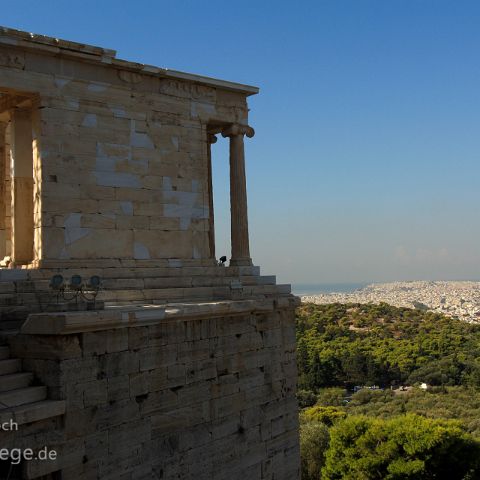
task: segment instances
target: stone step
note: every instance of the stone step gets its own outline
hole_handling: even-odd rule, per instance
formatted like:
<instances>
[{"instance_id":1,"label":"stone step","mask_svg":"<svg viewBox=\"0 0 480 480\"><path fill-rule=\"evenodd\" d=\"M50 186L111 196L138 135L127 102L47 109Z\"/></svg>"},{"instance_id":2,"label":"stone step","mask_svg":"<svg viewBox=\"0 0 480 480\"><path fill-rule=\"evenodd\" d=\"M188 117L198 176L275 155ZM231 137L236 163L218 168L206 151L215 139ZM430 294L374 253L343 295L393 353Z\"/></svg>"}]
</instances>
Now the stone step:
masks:
<instances>
[{"instance_id":1,"label":"stone step","mask_svg":"<svg viewBox=\"0 0 480 480\"><path fill-rule=\"evenodd\" d=\"M139 272L131 272L121 275L119 271L118 277L104 277L100 276L101 282L102 290L117 290L132 289L137 290L147 288L178 288L201 287L211 287L228 285L239 280L245 285L275 284L275 276L267 276L249 275L235 276L222 274L200 275L171 275L139 276ZM35 300L34 293L49 294L54 296L55 294L50 287L50 279L41 280L17 282L16 293L0 294L0 305L10 306L19 295L25 295L24 299L28 301ZM69 279L67 276L64 281L68 283ZM84 281L88 281L88 277L84 277Z\"/></svg>"},{"instance_id":2,"label":"stone step","mask_svg":"<svg viewBox=\"0 0 480 480\"><path fill-rule=\"evenodd\" d=\"M36 386L34 387L30 387L22 388L6 392L0 393L0 409L5 408L15 407L26 404L41 401L47 398L47 386Z\"/></svg>"},{"instance_id":3,"label":"stone step","mask_svg":"<svg viewBox=\"0 0 480 480\"><path fill-rule=\"evenodd\" d=\"M27 318L28 314L34 309L30 309L29 311L23 313L21 312L14 312L15 319L0 320L0 333L3 333L4 331L19 330L23 322ZM0 307L0 315L3 313ZM23 307L20 305L19 310Z\"/></svg>"},{"instance_id":4,"label":"stone step","mask_svg":"<svg viewBox=\"0 0 480 480\"><path fill-rule=\"evenodd\" d=\"M230 287L224 286L218 287L206 287L184 288L130 289L101 290L96 300L100 302L105 301L114 301L118 300L123 301L142 301L152 299L182 299L188 297L202 297L209 298L213 295L224 295L229 291ZM49 294L40 293L37 297L40 302L45 307L56 304L56 298L52 298ZM59 299L59 304L65 303L63 299ZM74 299L69 303L75 303Z\"/></svg>"},{"instance_id":5,"label":"stone step","mask_svg":"<svg viewBox=\"0 0 480 480\"><path fill-rule=\"evenodd\" d=\"M25 280L34 280L49 279L55 274L60 273L66 278L72 275L77 274L86 277L93 275L98 275L102 278L130 278L134 277L138 278L171 276L198 275L216 276L221 275L231 276L260 275L260 267L256 266L233 267L227 266L223 267L211 264L202 266L186 261L173 262L169 261L165 262L161 265L153 266L139 265L137 261L135 265L102 265L102 260L98 259L91 263L83 261L81 266L69 267L67 264L69 260L59 260L57 265L46 268L27 270L13 270L11 269L0 272L0 283L3 281L13 281L17 282Z\"/></svg>"},{"instance_id":6,"label":"stone step","mask_svg":"<svg viewBox=\"0 0 480 480\"><path fill-rule=\"evenodd\" d=\"M10 355L10 351L8 346L4 345L2 346L0 346L0 360L8 359Z\"/></svg>"},{"instance_id":7,"label":"stone step","mask_svg":"<svg viewBox=\"0 0 480 480\"><path fill-rule=\"evenodd\" d=\"M106 302L121 301L139 301L160 300L170 301L175 300L180 300L190 298L203 298L207 299L215 297L220 298L227 298L230 291L230 286L220 286L218 287L203 287L181 288L164 288L154 289L132 290L104 290L100 292L99 299Z\"/></svg>"},{"instance_id":8,"label":"stone step","mask_svg":"<svg viewBox=\"0 0 480 480\"><path fill-rule=\"evenodd\" d=\"M18 372L21 370L21 360L19 359L3 359L5 360L0 360L0 375L6 375Z\"/></svg>"},{"instance_id":9,"label":"stone step","mask_svg":"<svg viewBox=\"0 0 480 480\"><path fill-rule=\"evenodd\" d=\"M14 294L0 294L0 306L8 306L12 305L16 303L16 297L18 297Z\"/></svg>"},{"instance_id":10,"label":"stone step","mask_svg":"<svg viewBox=\"0 0 480 480\"><path fill-rule=\"evenodd\" d=\"M29 372L22 372L6 375L0 376L0 392L4 392L17 389L24 388L29 386L33 379L33 374Z\"/></svg>"},{"instance_id":11,"label":"stone step","mask_svg":"<svg viewBox=\"0 0 480 480\"><path fill-rule=\"evenodd\" d=\"M12 282L0 282L0 293L2 294L15 293L15 284Z\"/></svg>"},{"instance_id":12,"label":"stone step","mask_svg":"<svg viewBox=\"0 0 480 480\"><path fill-rule=\"evenodd\" d=\"M21 425L34 422L65 414L65 401L43 400L37 402L25 404L8 409L0 410L0 424L9 423L10 419L18 425Z\"/></svg>"},{"instance_id":13,"label":"stone step","mask_svg":"<svg viewBox=\"0 0 480 480\"><path fill-rule=\"evenodd\" d=\"M12 338L20 333L20 329L19 328L9 329L2 329L3 323L4 322L0 321L0 345L5 346L9 345L9 342Z\"/></svg>"}]
</instances>

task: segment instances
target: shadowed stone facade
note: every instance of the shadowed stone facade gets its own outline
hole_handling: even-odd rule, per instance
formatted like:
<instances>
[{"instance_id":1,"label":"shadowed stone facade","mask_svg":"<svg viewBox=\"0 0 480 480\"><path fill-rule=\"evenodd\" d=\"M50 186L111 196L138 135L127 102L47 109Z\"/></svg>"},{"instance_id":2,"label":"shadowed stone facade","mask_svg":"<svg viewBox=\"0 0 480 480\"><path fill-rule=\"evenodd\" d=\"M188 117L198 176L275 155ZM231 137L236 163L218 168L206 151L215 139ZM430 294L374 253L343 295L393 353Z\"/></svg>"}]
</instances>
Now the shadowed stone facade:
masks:
<instances>
[{"instance_id":1,"label":"shadowed stone facade","mask_svg":"<svg viewBox=\"0 0 480 480\"><path fill-rule=\"evenodd\" d=\"M0 431L0 448L48 448L58 453L54 461L27 460L14 468L16 478L107 479L222 479L226 478L299 479L299 466L294 317L297 302L288 285L277 285L273 276L262 276L250 257L248 225L244 141L255 134L248 122L247 97L259 91L255 87L119 60L111 50L0 28L0 422L15 421L19 427L16 431ZM211 163L217 137L229 142L232 252L228 267L219 265L215 257L213 201ZM70 277L79 275L84 288L93 275L101 278L101 287L94 301L78 294ZM67 290L51 289L52 275L63 275ZM0 461L0 475L10 464Z\"/></svg>"}]
</instances>

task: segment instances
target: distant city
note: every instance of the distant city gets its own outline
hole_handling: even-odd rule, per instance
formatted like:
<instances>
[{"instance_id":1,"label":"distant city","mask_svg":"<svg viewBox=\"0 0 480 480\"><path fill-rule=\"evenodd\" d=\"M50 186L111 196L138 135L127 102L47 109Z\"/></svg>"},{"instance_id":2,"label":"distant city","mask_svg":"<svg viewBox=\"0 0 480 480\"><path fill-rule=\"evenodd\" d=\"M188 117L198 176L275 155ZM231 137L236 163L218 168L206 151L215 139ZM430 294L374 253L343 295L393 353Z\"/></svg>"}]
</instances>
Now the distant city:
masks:
<instances>
[{"instance_id":1,"label":"distant city","mask_svg":"<svg viewBox=\"0 0 480 480\"><path fill-rule=\"evenodd\" d=\"M397 282L372 284L358 288L347 288L347 284L336 284L345 286L343 290L333 288L328 290L326 285L323 291L301 293L298 285L294 290L301 297L302 301L320 304L333 303L378 303L383 302L400 307L417 308L437 312L472 323L480 323L480 281L412 281L410 282Z\"/></svg>"},{"instance_id":2,"label":"distant city","mask_svg":"<svg viewBox=\"0 0 480 480\"><path fill-rule=\"evenodd\" d=\"M321 284L305 283L292 284L292 290L295 295L300 296L310 295L314 295L322 293L346 293L354 291L366 287L373 282L363 282L359 283L351 282L346 282L344 283L323 283Z\"/></svg>"}]
</instances>

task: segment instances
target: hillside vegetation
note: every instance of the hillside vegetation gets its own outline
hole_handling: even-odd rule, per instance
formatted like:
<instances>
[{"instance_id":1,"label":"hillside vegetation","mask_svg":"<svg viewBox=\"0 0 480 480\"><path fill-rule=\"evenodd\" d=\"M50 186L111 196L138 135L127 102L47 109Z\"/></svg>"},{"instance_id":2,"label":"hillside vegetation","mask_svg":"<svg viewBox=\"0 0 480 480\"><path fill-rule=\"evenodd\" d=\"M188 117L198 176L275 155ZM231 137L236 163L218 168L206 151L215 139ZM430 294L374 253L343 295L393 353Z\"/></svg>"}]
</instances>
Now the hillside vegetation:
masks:
<instances>
[{"instance_id":1,"label":"hillside vegetation","mask_svg":"<svg viewBox=\"0 0 480 480\"><path fill-rule=\"evenodd\" d=\"M461 385L480 386L480 327L430 312L395 307L385 304L376 305L346 304L314 305L308 304L299 307L297 315L297 354L299 369L299 389L314 391L322 387L339 386L350 388L356 385L376 385L385 386L425 382L431 385Z\"/></svg>"},{"instance_id":2,"label":"hillside vegetation","mask_svg":"<svg viewBox=\"0 0 480 480\"><path fill-rule=\"evenodd\" d=\"M299 377L299 403L302 408L301 419L302 479L339 479L343 478L388 479L406 478L419 479L439 478L464 480L480 478L480 327L432 313L387 305L341 304L319 305L306 304L299 308L297 314L297 334ZM353 386L378 386L375 390L364 388L353 394ZM414 386L424 382L430 386L427 391ZM398 389L402 385L408 385L409 389Z\"/></svg>"}]
</instances>

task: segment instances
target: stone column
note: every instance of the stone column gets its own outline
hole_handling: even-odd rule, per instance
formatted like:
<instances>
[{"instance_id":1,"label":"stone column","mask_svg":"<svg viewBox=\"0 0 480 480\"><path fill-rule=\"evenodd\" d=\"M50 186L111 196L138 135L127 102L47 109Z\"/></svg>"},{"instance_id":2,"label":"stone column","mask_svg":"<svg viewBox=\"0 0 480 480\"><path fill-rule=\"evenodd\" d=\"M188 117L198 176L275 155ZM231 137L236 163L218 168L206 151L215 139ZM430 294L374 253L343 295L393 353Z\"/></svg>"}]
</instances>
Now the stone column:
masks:
<instances>
[{"instance_id":1,"label":"stone column","mask_svg":"<svg viewBox=\"0 0 480 480\"><path fill-rule=\"evenodd\" d=\"M6 255L6 201L6 170L8 161L7 159L6 136L6 130L8 123L6 122L0 122L0 262Z\"/></svg>"},{"instance_id":2,"label":"stone column","mask_svg":"<svg viewBox=\"0 0 480 480\"><path fill-rule=\"evenodd\" d=\"M33 206L34 202L33 193L33 163L31 110L18 108L12 111L12 132L11 145L13 161L12 178L13 191L12 206L12 260L16 265L30 263L33 258L33 247L34 229Z\"/></svg>"},{"instance_id":3,"label":"stone column","mask_svg":"<svg viewBox=\"0 0 480 480\"><path fill-rule=\"evenodd\" d=\"M222 130L222 137L230 137L230 192L231 214L231 241L232 253L230 263L231 266L247 266L252 265L252 261L250 257L249 246L247 203L244 147L244 134L251 138L254 134L254 130L250 126L236 124L232 124Z\"/></svg>"},{"instance_id":4,"label":"stone column","mask_svg":"<svg viewBox=\"0 0 480 480\"><path fill-rule=\"evenodd\" d=\"M211 145L217 142L217 137L213 134L207 133L207 145L208 167L208 184L209 206L209 242L210 258L215 258L215 241L214 218L213 191L212 163Z\"/></svg>"}]
</instances>

